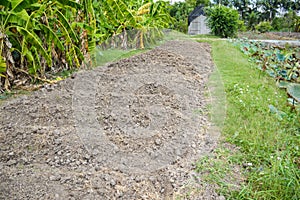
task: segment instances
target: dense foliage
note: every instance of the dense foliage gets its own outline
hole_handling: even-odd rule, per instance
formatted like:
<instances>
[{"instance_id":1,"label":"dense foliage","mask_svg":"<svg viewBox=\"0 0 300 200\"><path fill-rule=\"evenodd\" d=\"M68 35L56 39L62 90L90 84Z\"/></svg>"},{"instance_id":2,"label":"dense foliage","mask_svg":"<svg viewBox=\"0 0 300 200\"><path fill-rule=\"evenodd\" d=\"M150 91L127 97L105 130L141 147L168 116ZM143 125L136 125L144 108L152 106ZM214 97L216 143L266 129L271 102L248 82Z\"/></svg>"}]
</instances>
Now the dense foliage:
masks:
<instances>
[{"instance_id":1,"label":"dense foliage","mask_svg":"<svg viewBox=\"0 0 300 200\"><path fill-rule=\"evenodd\" d=\"M259 23L259 24L255 26L255 29L261 33L264 33L272 30L272 26L270 22L266 21L262 22Z\"/></svg>"},{"instance_id":2,"label":"dense foliage","mask_svg":"<svg viewBox=\"0 0 300 200\"><path fill-rule=\"evenodd\" d=\"M172 29L185 33L187 33L188 29L188 18L189 14L193 11L195 7L200 6L198 5L208 6L210 5L210 1L208 0L187 0L183 2L177 2L170 6L170 15L174 18L174 22L171 26Z\"/></svg>"},{"instance_id":3,"label":"dense foliage","mask_svg":"<svg viewBox=\"0 0 300 200\"><path fill-rule=\"evenodd\" d=\"M175 22L173 28L179 31L183 32L187 32L188 27L187 16L192 12L195 7L199 5L203 5L207 7L217 5L223 5L230 8L237 10L240 16L240 23L244 22L247 29L250 30L255 30L255 26L262 22L266 21L270 22L272 26L272 30L281 31L300 31L300 17L296 15L300 10L300 1L292 0L221 0L215 0L211 2L204 0L186 0L186 1L173 4L170 9L170 14L175 18Z\"/></svg>"},{"instance_id":4,"label":"dense foliage","mask_svg":"<svg viewBox=\"0 0 300 200\"><path fill-rule=\"evenodd\" d=\"M263 21L267 21L271 22L277 18L281 18L283 23L277 24L276 28L274 27L275 30L285 30L290 29L297 30L297 21L300 18L295 14L300 11L300 1L296 0L221 0L214 0L214 3L220 4L237 9L243 21L245 21L248 29L253 30L256 25ZM286 21L287 15L291 15L292 12L292 17L293 18L289 17L289 22ZM289 23L292 21L294 21L293 23Z\"/></svg>"},{"instance_id":5,"label":"dense foliage","mask_svg":"<svg viewBox=\"0 0 300 200\"><path fill-rule=\"evenodd\" d=\"M239 22L239 15L237 11L233 9L229 8L225 6L218 5L213 7L206 9L206 13L208 17L207 23L210 28L212 33L218 36L223 37L232 37L236 36L238 30Z\"/></svg>"},{"instance_id":6,"label":"dense foliage","mask_svg":"<svg viewBox=\"0 0 300 200\"><path fill-rule=\"evenodd\" d=\"M193 11L194 7L191 6L186 3L180 2L178 2L173 5L172 6L170 10L170 14L175 20L174 24L171 27L171 28L184 33L187 33L188 29L188 15Z\"/></svg>"},{"instance_id":7,"label":"dense foliage","mask_svg":"<svg viewBox=\"0 0 300 200\"><path fill-rule=\"evenodd\" d=\"M90 52L99 44L114 36L123 33L124 47L126 49L126 32L136 30L133 37L137 47L144 48L144 36L150 29L158 31L160 28L169 27L171 19L167 9L168 4L163 1L143 0L136 0L124 1L110 0L106 1L102 0L97 1L89 0L55 0L51 1L41 0L9 0L0 2L0 92L9 90L13 86L18 86L29 82L44 81L48 81L53 78L53 74L66 70L72 70L84 65L85 61L90 61Z\"/></svg>"},{"instance_id":8,"label":"dense foliage","mask_svg":"<svg viewBox=\"0 0 300 200\"><path fill-rule=\"evenodd\" d=\"M281 17L275 17L272 21L271 25L272 25L273 30L280 31L291 31L300 32L300 16L297 16L295 11L290 10L290 11L285 14Z\"/></svg>"}]
</instances>

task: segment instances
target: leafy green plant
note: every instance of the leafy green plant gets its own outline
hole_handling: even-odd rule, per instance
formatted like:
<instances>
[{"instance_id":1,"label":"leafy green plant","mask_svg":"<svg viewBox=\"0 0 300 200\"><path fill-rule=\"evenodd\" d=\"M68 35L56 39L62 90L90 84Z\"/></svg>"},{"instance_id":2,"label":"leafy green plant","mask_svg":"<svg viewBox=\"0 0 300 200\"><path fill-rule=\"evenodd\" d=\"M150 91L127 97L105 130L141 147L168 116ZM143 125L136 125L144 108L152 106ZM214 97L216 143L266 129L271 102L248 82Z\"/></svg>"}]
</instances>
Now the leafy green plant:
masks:
<instances>
[{"instance_id":1,"label":"leafy green plant","mask_svg":"<svg viewBox=\"0 0 300 200\"><path fill-rule=\"evenodd\" d=\"M255 27L256 30L262 33L264 33L272 30L272 26L270 22L268 21L263 21L265 22L261 22L257 25Z\"/></svg>"},{"instance_id":2,"label":"leafy green plant","mask_svg":"<svg viewBox=\"0 0 300 200\"><path fill-rule=\"evenodd\" d=\"M300 51L298 48L288 47L283 48L283 47L274 46L270 46L262 43L254 42L250 42L246 40L242 40L237 42L237 44L240 48L242 52L249 56L250 56L250 60L256 64L257 68L265 72L270 76L274 78L278 84L277 85L281 88L287 89L288 93L291 97L297 100L298 96L296 94L298 89L292 83L296 83L298 86L300 82ZM288 88L292 87L294 89L288 89Z\"/></svg>"},{"instance_id":3,"label":"leafy green plant","mask_svg":"<svg viewBox=\"0 0 300 200\"><path fill-rule=\"evenodd\" d=\"M174 23L171 24L171 28L175 30L179 31L183 33L187 33L188 31L188 18L189 14L193 11L194 7L194 5L192 5L187 2L177 2L170 6L170 12L169 10L170 15L174 18Z\"/></svg>"},{"instance_id":4,"label":"leafy green plant","mask_svg":"<svg viewBox=\"0 0 300 200\"><path fill-rule=\"evenodd\" d=\"M245 27L245 22L242 20L238 20L238 31L245 32L247 29L246 25Z\"/></svg>"},{"instance_id":5,"label":"leafy green plant","mask_svg":"<svg viewBox=\"0 0 300 200\"><path fill-rule=\"evenodd\" d=\"M6 71L6 63L1 55L0 56L0 76L5 77L5 75L4 75Z\"/></svg>"},{"instance_id":6,"label":"leafy green plant","mask_svg":"<svg viewBox=\"0 0 300 200\"><path fill-rule=\"evenodd\" d=\"M272 20L271 25L273 28L273 30L278 31L282 30L283 29L284 19L283 17L276 17Z\"/></svg>"},{"instance_id":7,"label":"leafy green plant","mask_svg":"<svg viewBox=\"0 0 300 200\"><path fill-rule=\"evenodd\" d=\"M259 23L259 14L256 12L252 11L249 13L247 13L247 29L250 30L254 30L256 25Z\"/></svg>"},{"instance_id":8,"label":"leafy green plant","mask_svg":"<svg viewBox=\"0 0 300 200\"><path fill-rule=\"evenodd\" d=\"M299 16L297 16L297 12L294 10L289 10L288 12L283 15L285 16L280 16L276 17L273 19L271 24L274 30L279 31L287 31L291 32L292 31L299 32Z\"/></svg>"},{"instance_id":9,"label":"leafy green plant","mask_svg":"<svg viewBox=\"0 0 300 200\"><path fill-rule=\"evenodd\" d=\"M295 25L294 23L295 28L295 32L300 32L300 17L297 17L296 21L295 19Z\"/></svg>"},{"instance_id":10,"label":"leafy green plant","mask_svg":"<svg viewBox=\"0 0 300 200\"><path fill-rule=\"evenodd\" d=\"M13 55L12 59L13 67L10 63L10 70L12 74L22 74L23 77L27 76L29 80L34 79L46 81L47 79L46 73L54 69L53 67L64 69L70 69L80 66L83 59L84 59L80 49L79 38L79 33L74 30L70 22L75 18L76 10L83 8L79 3L72 1L56 0L47 2L35 0L9 0L2 4L0 16L1 20L0 29L8 38L12 45L10 51ZM4 81L14 83L14 77L11 76ZM6 52L6 63L10 60ZM4 48L2 48L2 55L4 52ZM6 73L9 74L8 70Z\"/></svg>"},{"instance_id":11,"label":"leafy green plant","mask_svg":"<svg viewBox=\"0 0 300 200\"><path fill-rule=\"evenodd\" d=\"M6 62L6 72L1 72L0 83L0 90L7 90L13 85L25 84L40 81L45 81L50 82L54 75L61 71L73 70L82 66L87 65L91 66L91 60L93 56L91 54L97 45L101 44L110 38L111 46L118 41L122 39L122 47L126 49L128 40L136 43L136 48L144 48L146 43L152 42L162 36L161 28L168 27L172 20L168 11L168 4L164 1L157 1L149 0L143 1L137 0L123 1L112 0L104 1L82 0L77 1L73 0L55 0L51 1L29 0L9 0L0 2L0 51L4 61ZM126 34L129 32L133 34Z\"/></svg>"},{"instance_id":12,"label":"leafy green plant","mask_svg":"<svg viewBox=\"0 0 300 200\"><path fill-rule=\"evenodd\" d=\"M212 33L218 36L223 37L235 37L237 34L238 29L239 25L239 15L237 10L232 9L225 6L218 5L213 7L206 9L206 13L208 17L207 23L210 28Z\"/></svg>"},{"instance_id":13,"label":"leafy green plant","mask_svg":"<svg viewBox=\"0 0 300 200\"><path fill-rule=\"evenodd\" d=\"M163 1L158 1L154 2L153 0L142 1L138 1L134 0L128 3L124 1L118 1L113 0L109 1L103 1L100 5L107 10L103 16L106 22L110 23L104 23L108 28L108 32L106 39L109 40L110 46L116 46L115 44L118 40L122 40L122 47L126 49L127 47L127 42L130 40L131 43L136 42L136 48L144 48L147 39L154 40L156 36L162 35L161 29L168 27L172 20L168 12L167 8L167 3Z\"/></svg>"},{"instance_id":14,"label":"leafy green plant","mask_svg":"<svg viewBox=\"0 0 300 200\"><path fill-rule=\"evenodd\" d=\"M287 88L287 93L298 102L300 102L300 84L290 84Z\"/></svg>"}]
</instances>

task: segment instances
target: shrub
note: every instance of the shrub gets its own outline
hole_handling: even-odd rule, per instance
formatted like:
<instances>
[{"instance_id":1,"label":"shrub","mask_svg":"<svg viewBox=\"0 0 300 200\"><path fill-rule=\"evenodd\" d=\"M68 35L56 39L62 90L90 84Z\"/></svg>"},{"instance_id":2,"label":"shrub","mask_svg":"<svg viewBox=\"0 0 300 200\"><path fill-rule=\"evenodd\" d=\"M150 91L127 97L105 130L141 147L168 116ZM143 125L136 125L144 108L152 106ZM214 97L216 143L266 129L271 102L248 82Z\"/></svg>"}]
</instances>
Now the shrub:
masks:
<instances>
[{"instance_id":1,"label":"shrub","mask_svg":"<svg viewBox=\"0 0 300 200\"><path fill-rule=\"evenodd\" d=\"M255 27L256 30L262 33L264 33L272 30L272 27L270 22L266 21L262 22L261 22L257 25Z\"/></svg>"},{"instance_id":2,"label":"shrub","mask_svg":"<svg viewBox=\"0 0 300 200\"><path fill-rule=\"evenodd\" d=\"M280 31L299 31L300 19L299 15L298 17L295 11L290 11L287 13L282 17L275 17L272 22L271 24L273 28L273 30Z\"/></svg>"},{"instance_id":3,"label":"shrub","mask_svg":"<svg viewBox=\"0 0 300 200\"><path fill-rule=\"evenodd\" d=\"M273 28L273 30L279 31L283 30L284 26L284 18L282 17L275 17L272 22L271 25Z\"/></svg>"},{"instance_id":4,"label":"shrub","mask_svg":"<svg viewBox=\"0 0 300 200\"><path fill-rule=\"evenodd\" d=\"M247 26L248 30L252 30L251 31L255 29L255 24L256 26L259 22L259 16L257 12L252 11L251 14L250 12L247 18Z\"/></svg>"},{"instance_id":5,"label":"shrub","mask_svg":"<svg viewBox=\"0 0 300 200\"><path fill-rule=\"evenodd\" d=\"M299 18L295 20L295 29L294 27L295 30L293 31L298 32L300 32L300 17L297 17Z\"/></svg>"},{"instance_id":6,"label":"shrub","mask_svg":"<svg viewBox=\"0 0 300 200\"><path fill-rule=\"evenodd\" d=\"M207 25L210 27L212 34L222 37L235 37L237 34L238 29L239 25L239 16L238 11L235 10L221 5L216 5L216 6L209 8L205 10L208 17L207 20Z\"/></svg>"},{"instance_id":7,"label":"shrub","mask_svg":"<svg viewBox=\"0 0 300 200\"><path fill-rule=\"evenodd\" d=\"M238 31L244 32L247 31L247 27L245 26L245 22L242 20L238 20Z\"/></svg>"}]
</instances>

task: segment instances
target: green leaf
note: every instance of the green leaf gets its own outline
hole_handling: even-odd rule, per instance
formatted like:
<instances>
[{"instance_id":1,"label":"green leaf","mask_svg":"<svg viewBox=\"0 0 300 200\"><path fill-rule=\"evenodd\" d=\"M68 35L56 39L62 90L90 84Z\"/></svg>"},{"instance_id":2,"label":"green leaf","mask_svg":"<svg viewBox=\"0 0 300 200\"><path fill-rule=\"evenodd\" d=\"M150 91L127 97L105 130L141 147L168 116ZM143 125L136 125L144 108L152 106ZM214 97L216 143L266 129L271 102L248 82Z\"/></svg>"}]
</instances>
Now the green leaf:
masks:
<instances>
[{"instance_id":1,"label":"green leaf","mask_svg":"<svg viewBox=\"0 0 300 200\"><path fill-rule=\"evenodd\" d=\"M60 22L68 32L70 36L75 42L76 43L78 43L78 39L76 34L69 23L65 16L58 10L56 12L60 21Z\"/></svg>"},{"instance_id":2,"label":"green leaf","mask_svg":"<svg viewBox=\"0 0 300 200\"><path fill-rule=\"evenodd\" d=\"M5 22L2 23L6 23L2 25L7 28L6 27L7 23L15 24L21 26L25 25L27 20L29 19L29 17L28 13L24 10L22 11L17 13L13 12L4 11L0 11L0 17L1 17L5 18ZM1 26L2 24L0 22Z\"/></svg>"},{"instance_id":3,"label":"green leaf","mask_svg":"<svg viewBox=\"0 0 300 200\"><path fill-rule=\"evenodd\" d=\"M276 77L276 75L274 71L269 69L265 71L267 72L266 73L270 74L268 75L274 78Z\"/></svg>"},{"instance_id":4,"label":"green leaf","mask_svg":"<svg viewBox=\"0 0 300 200\"><path fill-rule=\"evenodd\" d=\"M48 65L51 66L52 64L52 60L50 56L44 48L38 37L33 33L22 27L15 26L20 33L24 36L27 41L28 42L35 46L38 50L44 57L47 61Z\"/></svg>"},{"instance_id":5,"label":"green leaf","mask_svg":"<svg viewBox=\"0 0 300 200\"><path fill-rule=\"evenodd\" d=\"M82 60L84 60L84 56L81 51L77 46L74 46L76 52L78 57Z\"/></svg>"},{"instance_id":6,"label":"green leaf","mask_svg":"<svg viewBox=\"0 0 300 200\"><path fill-rule=\"evenodd\" d=\"M71 44L72 44L72 38L71 38L67 29L62 23L61 21L55 18L52 19L58 24L60 28L57 30L56 35L59 35L59 37L64 37L64 46Z\"/></svg>"},{"instance_id":7,"label":"green leaf","mask_svg":"<svg viewBox=\"0 0 300 200\"><path fill-rule=\"evenodd\" d=\"M82 5L74 1L68 0L56 0L63 5L68 6L74 8L78 10L82 9L84 7Z\"/></svg>"},{"instance_id":8,"label":"green leaf","mask_svg":"<svg viewBox=\"0 0 300 200\"><path fill-rule=\"evenodd\" d=\"M29 74L34 75L36 75L37 71L35 62L34 57L31 51L26 51L26 53L25 57L27 58L27 62L28 62L30 63L28 67L28 70Z\"/></svg>"},{"instance_id":9,"label":"green leaf","mask_svg":"<svg viewBox=\"0 0 300 200\"><path fill-rule=\"evenodd\" d=\"M93 27L92 27L85 23L79 22L73 22L72 24L72 28L75 28L77 26L84 29L88 31L93 31Z\"/></svg>"},{"instance_id":10,"label":"green leaf","mask_svg":"<svg viewBox=\"0 0 300 200\"><path fill-rule=\"evenodd\" d=\"M65 49L62 43L58 37L53 30L49 27L44 25L45 24L40 24L39 26L45 33L45 35L51 40L52 38L54 42L57 47L63 51L65 50Z\"/></svg>"},{"instance_id":11,"label":"green leaf","mask_svg":"<svg viewBox=\"0 0 300 200\"><path fill-rule=\"evenodd\" d=\"M284 89L288 87L291 83L291 82L284 81L280 81L276 83L279 88L284 88Z\"/></svg>"},{"instance_id":12,"label":"green leaf","mask_svg":"<svg viewBox=\"0 0 300 200\"><path fill-rule=\"evenodd\" d=\"M6 63L0 53L0 76L5 77L4 73L6 72Z\"/></svg>"},{"instance_id":13,"label":"green leaf","mask_svg":"<svg viewBox=\"0 0 300 200\"><path fill-rule=\"evenodd\" d=\"M290 84L287 88L287 93L298 102L300 102L300 84L299 84L293 83L295 84Z\"/></svg>"},{"instance_id":14,"label":"green leaf","mask_svg":"<svg viewBox=\"0 0 300 200\"><path fill-rule=\"evenodd\" d=\"M279 120L282 120L284 116L285 117L287 114L286 113L279 110L275 107L272 105L267 106L269 107L271 113L275 114Z\"/></svg>"},{"instance_id":15,"label":"green leaf","mask_svg":"<svg viewBox=\"0 0 300 200\"><path fill-rule=\"evenodd\" d=\"M27 12L26 10L22 10L22 11L15 13L11 13L10 18L9 16L8 22L13 23L17 23L18 25L22 25L26 23L30 18L30 17Z\"/></svg>"},{"instance_id":16,"label":"green leaf","mask_svg":"<svg viewBox=\"0 0 300 200\"><path fill-rule=\"evenodd\" d=\"M34 57L33 61L35 73L35 75L37 71L41 68L40 57L38 52L36 48L34 47L32 47L31 50L32 54L33 52L32 56Z\"/></svg>"},{"instance_id":17,"label":"green leaf","mask_svg":"<svg viewBox=\"0 0 300 200\"><path fill-rule=\"evenodd\" d=\"M17 12L19 12L25 9L30 7L33 3L34 4L38 2L38 0L11 0L12 10L12 11Z\"/></svg>"},{"instance_id":18,"label":"green leaf","mask_svg":"<svg viewBox=\"0 0 300 200\"><path fill-rule=\"evenodd\" d=\"M9 1L2 0L4 1L0 1L0 5L6 7L7 8L11 8L11 2Z\"/></svg>"}]
</instances>

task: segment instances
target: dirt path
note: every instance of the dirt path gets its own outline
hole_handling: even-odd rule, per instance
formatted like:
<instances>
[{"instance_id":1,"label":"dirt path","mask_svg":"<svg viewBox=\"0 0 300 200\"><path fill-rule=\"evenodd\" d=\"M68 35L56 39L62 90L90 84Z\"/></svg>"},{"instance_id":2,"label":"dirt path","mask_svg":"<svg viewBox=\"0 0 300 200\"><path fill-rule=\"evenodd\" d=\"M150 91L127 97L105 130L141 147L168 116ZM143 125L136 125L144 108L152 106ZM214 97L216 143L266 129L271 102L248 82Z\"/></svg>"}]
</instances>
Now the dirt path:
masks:
<instances>
[{"instance_id":1,"label":"dirt path","mask_svg":"<svg viewBox=\"0 0 300 200\"><path fill-rule=\"evenodd\" d=\"M201 184L201 178L194 172L195 162L201 157L211 152L217 144L218 133L212 130L207 113L209 98L207 91L208 78L213 69L210 53L210 46L192 41L170 41L159 47L146 53L122 60L94 70L77 73L75 78L65 80L54 86L45 87L29 96L22 96L1 105L0 122L0 199L165 199L174 199L178 197L185 199L219 199L212 187Z\"/></svg>"}]
</instances>

